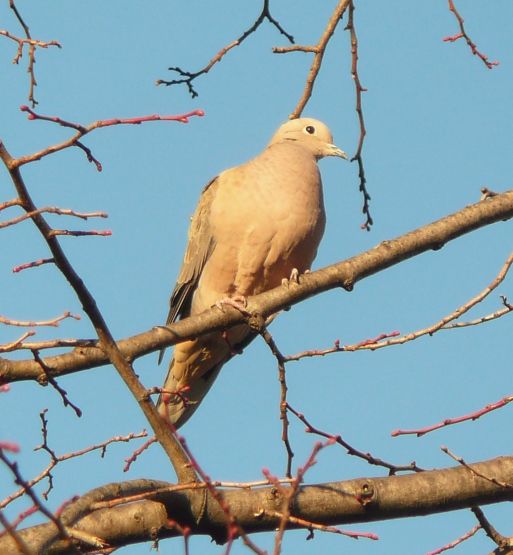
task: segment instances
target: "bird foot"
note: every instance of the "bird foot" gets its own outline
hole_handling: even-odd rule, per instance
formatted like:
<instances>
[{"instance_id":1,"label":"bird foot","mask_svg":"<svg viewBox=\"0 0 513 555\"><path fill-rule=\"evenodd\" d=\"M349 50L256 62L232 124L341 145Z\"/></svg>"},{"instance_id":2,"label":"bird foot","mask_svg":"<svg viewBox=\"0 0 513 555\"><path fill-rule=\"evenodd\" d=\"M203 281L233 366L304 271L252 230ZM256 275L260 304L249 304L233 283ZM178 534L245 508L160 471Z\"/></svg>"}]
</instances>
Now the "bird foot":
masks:
<instances>
[{"instance_id":1,"label":"bird foot","mask_svg":"<svg viewBox=\"0 0 513 555\"><path fill-rule=\"evenodd\" d=\"M289 278L283 278L281 284L282 282L282 286L289 288L290 284L293 283L297 285L299 282L300 273L298 269L294 267L291 271L290 276ZM308 273L311 271L307 269L304 273Z\"/></svg>"},{"instance_id":2,"label":"bird foot","mask_svg":"<svg viewBox=\"0 0 513 555\"><path fill-rule=\"evenodd\" d=\"M236 309L244 315L247 316L252 316L246 309L247 303L247 299L242 295L235 295L232 297L226 297L219 300L215 303L215 306L224 312L224 306L227 305L232 307Z\"/></svg>"}]
</instances>

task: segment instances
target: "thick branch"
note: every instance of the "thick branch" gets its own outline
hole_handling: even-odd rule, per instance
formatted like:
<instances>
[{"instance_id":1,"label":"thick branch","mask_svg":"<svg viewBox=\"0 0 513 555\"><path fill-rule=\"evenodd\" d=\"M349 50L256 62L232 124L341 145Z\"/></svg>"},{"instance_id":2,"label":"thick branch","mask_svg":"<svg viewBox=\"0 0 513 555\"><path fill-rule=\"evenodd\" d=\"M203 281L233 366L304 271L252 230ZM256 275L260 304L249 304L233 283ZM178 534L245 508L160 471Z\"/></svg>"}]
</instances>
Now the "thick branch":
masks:
<instances>
[{"instance_id":1,"label":"thick branch","mask_svg":"<svg viewBox=\"0 0 513 555\"><path fill-rule=\"evenodd\" d=\"M385 241L368 251L323 269L300 276L300 283L289 288L279 287L249 299L247 308L253 315L254 324L258 325L267 316L324 291L338 287L343 287L350 290L356 282L407 259L430 250L438 250L446 243L481 227L513 217L513 190L486 199L390 241ZM223 313L214 308L166 327L159 327L117 342L123 358L131 360L213 330L220 330L244 321L245 317L238 310L227 307ZM108 364L110 359L97 347L79 347L68 353L42 359L53 377ZM46 380L39 365L32 360L12 361L0 358L0 381L7 382L26 380Z\"/></svg>"},{"instance_id":2,"label":"thick branch","mask_svg":"<svg viewBox=\"0 0 513 555\"><path fill-rule=\"evenodd\" d=\"M313 485L301 486L291 506L292 516L311 522L326 524L344 524L401 518L451 511L474 506L513 500L513 487L502 487L476 474L495 478L498 482L513 484L513 457L509 456L469 465L472 470L461 466L406 475L380 478L364 478ZM179 535L168 523L170 519L190 528L191 533L209 535L222 542L226 537L225 514L217 503L210 498L200 523L192 518L188 498L184 490L165 483L146 480L106 485L89 493L78 501L78 508L72 504L69 513L64 512L62 518L68 527L77 521L79 530L101 537L112 547ZM280 520L275 513L280 511L287 486L283 485L284 494L272 486L255 489L220 490L241 527L248 533L274 530ZM148 500L136 502L127 497L125 503L97 510L84 517L87 508L94 508L93 501L127 496L131 492L155 492ZM35 547L51 525L45 524L18 531L20 538L31 548ZM0 552L17 553L11 537L0 538ZM58 542L47 552L53 554L69 553L62 542ZM298 528L297 524L291 523L289 528Z\"/></svg>"}]
</instances>

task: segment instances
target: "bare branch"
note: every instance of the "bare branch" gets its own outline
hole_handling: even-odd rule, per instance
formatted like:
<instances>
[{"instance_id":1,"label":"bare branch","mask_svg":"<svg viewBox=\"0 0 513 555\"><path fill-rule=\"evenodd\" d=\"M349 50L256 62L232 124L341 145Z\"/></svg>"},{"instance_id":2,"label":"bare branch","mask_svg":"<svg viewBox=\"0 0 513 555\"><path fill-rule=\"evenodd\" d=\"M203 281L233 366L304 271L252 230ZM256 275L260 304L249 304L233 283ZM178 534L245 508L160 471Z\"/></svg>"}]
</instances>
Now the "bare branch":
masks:
<instances>
[{"instance_id":1,"label":"bare branch","mask_svg":"<svg viewBox=\"0 0 513 555\"><path fill-rule=\"evenodd\" d=\"M301 275L297 285L287 289L282 286L248 299L248 310L258 329L265 322L265 318L316 294L339 287L351 290L355 283L402 261L432 249L436 251L448 242L481 227L513 217L513 191L509 191L464 208L453 214L392 240L383 242L372 249L346 260L317 271ZM161 326L118 342L122 355L129 361L147 354L211 331L218 331L246 321L246 317L236 310L228 307L222 312L217 309L211 309L191 318L184 319L170 326ZM78 350L44 359L53 376L57 376L106 364L110 361L103 351L97 347ZM0 380L11 382L30 379L37 380L41 373L39 367L31 360L11 361L0 358Z\"/></svg>"},{"instance_id":2,"label":"bare branch","mask_svg":"<svg viewBox=\"0 0 513 555\"><path fill-rule=\"evenodd\" d=\"M72 137L58 144L50 146L35 153L15 158L10 157L8 164L8 168L12 170L31 162L39 160L44 157L72 146L77 146L84 150L90 162L94 162L98 170L101 171L101 164L92 156L91 151L82 144L80 140L83 136L96 129L117 125L138 125L145 122L156 121L176 121L182 123L188 123L190 117L197 116L201 117L205 113L201 110L195 110L185 114L164 116L158 115L152 115L129 118L118 118L106 120L98 120L86 126L64 120L56 116L48 116L37 114L27 106L21 106L20 109L28 113L28 119L48 121L59 125L65 127L76 129L77 133ZM38 210L35 206L33 210Z\"/></svg>"},{"instance_id":3,"label":"bare branch","mask_svg":"<svg viewBox=\"0 0 513 555\"><path fill-rule=\"evenodd\" d=\"M481 471L477 469L472 465L468 464L463 458L456 455L449 450L446 446L442 446L441 450L468 470L473 474L478 477L488 481L504 489L509 489L513 490L513 481L507 482L499 480L494 476L491 476L486 473Z\"/></svg>"},{"instance_id":4,"label":"bare branch","mask_svg":"<svg viewBox=\"0 0 513 555\"><path fill-rule=\"evenodd\" d=\"M112 230L96 230L82 231L76 230L54 229L49 230L49 237L62 236L72 236L76 237L87 236L95 236L108 237L112 235Z\"/></svg>"},{"instance_id":5,"label":"bare branch","mask_svg":"<svg viewBox=\"0 0 513 555\"><path fill-rule=\"evenodd\" d=\"M465 327L478 325L500 318L513 311L513 306L508 302L506 297L501 295L501 299L504 306L504 308L497 310L490 314L485 315L467 322L454 322L446 325L441 329L449 329Z\"/></svg>"},{"instance_id":6,"label":"bare branch","mask_svg":"<svg viewBox=\"0 0 513 555\"><path fill-rule=\"evenodd\" d=\"M366 349L374 350L395 345L400 345L426 335L432 335L442 329L451 329L485 322L499 317L494 315L483 317L471 323L456 324L448 325L452 321L460 317L483 300L502 283L513 263L513 253L511 253L492 282L477 295L436 323L426 328L406 334L398 338L382 341L383 336L378 337L379 341L364 343L359 343L355 345L346 345L340 350L351 351ZM499 314L501 316L512 311L513 307L506 306Z\"/></svg>"},{"instance_id":7,"label":"bare branch","mask_svg":"<svg viewBox=\"0 0 513 555\"><path fill-rule=\"evenodd\" d=\"M356 532L347 530L343 530L330 526L319 524L296 517L292 515L288 515L286 521L309 530L312 534L306 539L313 539L313 530L343 535L354 539L365 538L374 540L378 540L379 538L376 534L365 532ZM267 511L268 516L274 516L277 518L282 519L284 515L277 511Z\"/></svg>"},{"instance_id":8,"label":"bare branch","mask_svg":"<svg viewBox=\"0 0 513 555\"><path fill-rule=\"evenodd\" d=\"M23 343L26 338L36 335L34 331L31 330L26 332L16 340L10 343L0 345L0 353L5 352L10 352L18 349ZM1 375L0 380L1 382Z\"/></svg>"},{"instance_id":9,"label":"bare branch","mask_svg":"<svg viewBox=\"0 0 513 555\"><path fill-rule=\"evenodd\" d=\"M45 240L53 256L55 264L70 284L94 327L99 339L99 345L123 379L141 408L174 468L180 481L193 481L196 477L183 450L165 421L160 417L154 404L141 383L131 364L120 351L100 311L94 298L67 258L57 238L51 234L51 229L42 214L36 214L31 218ZM0 142L0 156L8 170L14 186L25 210L32 212L37 210L20 173L19 166L7 151L4 145ZM43 376L48 377L50 365L44 360L45 369ZM38 365L41 373L41 363L34 361Z\"/></svg>"},{"instance_id":10,"label":"bare branch","mask_svg":"<svg viewBox=\"0 0 513 555\"><path fill-rule=\"evenodd\" d=\"M500 63L499 61L489 61L488 56L485 55L478 50L476 45L470 38L467 33L464 27L464 20L459 13L456 8L454 4L453 0L448 0L449 10L453 13L457 20L460 29L460 33L452 36L445 37L443 40L445 42L454 42L462 38L464 38L468 45L473 55L478 56L483 62L488 69L492 69Z\"/></svg>"},{"instance_id":11,"label":"bare branch","mask_svg":"<svg viewBox=\"0 0 513 555\"><path fill-rule=\"evenodd\" d=\"M51 384L51 385L59 394L62 400L65 407L70 406L74 411L77 417L82 417L82 412L80 408L70 401L67 395L67 391L58 385L57 380L51 376L49 370L41 358L38 351L34 349L32 352L34 359L40 366L42 370L46 377L46 382Z\"/></svg>"},{"instance_id":12,"label":"bare branch","mask_svg":"<svg viewBox=\"0 0 513 555\"><path fill-rule=\"evenodd\" d=\"M263 0L263 7L261 13L251 27L250 27L236 39L220 50L210 61L206 66L196 72L185 71L179 67L169 67L168 70L176 72L180 77L179 79L169 80L164 80L160 79L156 81L156 85L162 85L169 86L183 84L187 86L190 95L193 98L199 96L193 85L193 81L202 75L207 74L214 65L222 60L227 53L232 49L238 46L252 34L256 31L261 24L267 19L283 35L292 43L294 43L294 37L287 33L275 18L272 17L269 7L269 0Z\"/></svg>"},{"instance_id":13,"label":"bare branch","mask_svg":"<svg viewBox=\"0 0 513 555\"><path fill-rule=\"evenodd\" d=\"M157 438L154 436L148 440L140 447L133 452L131 456L125 459L125 465L123 468L123 472L128 472L131 466L143 452L147 450L153 443L157 442Z\"/></svg>"},{"instance_id":14,"label":"bare branch","mask_svg":"<svg viewBox=\"0 0 513 555\"><path fill-rule=\"evenodd\" d=\"M17 273L26 269L37 267L46 264L55 262L53 258L47 258L45 259L41 259L16 266L12 269L13 273Z\"/></svg>"},{"instance_id":15,"label":"bare branch","mask_svg":"<svg viewBox=\"0 0 513 555\"><path fill-rule=\"evenodd\" d=\"M314 427L306 418L303 414L295 410L291 405L287 403L287 409L291 412L306 426L305 431L307 433L312 433L331 440L346 449L348 454L363 459L369 464L386 468L389 472L389 475L394 475L399 472L411 471L420 472L425 471L414 462L407 465L396 465L375 457L368 452L361 451L355 448L346 441L338 434L331 434Z\"/></svg>"},{"instance_id":16,"label":"bare branch","mask_svg":"<svg viewBox=\"0 0 513 555\"><path fill-rule=\"evenodd\" d=\"M273 53L303 52L314 53L314 58L307 77L304 91L297 105L289 116L289 119L299 118L311 96L315 82L321 67L323 58L327 45L344 13L350 3L350 0L340 0L334 10L317 45L313 46L299 46L283 48L277 47L273 48Z\"/></svg>"},{"instance_id":17,"label":"bare branch","mask_svg":"<svg viewBox=\"0 0 513 555\"><path fill-rule=\"evenodd\" d=\"M21 38L13 35L6 30L0 30L0 36L4 36L12 40L18 44L18 50L16 55L13 60L13 64L18 64L18 63L22 56L23 48L26 44L34 47L47 48L51 46L55 46L62 49L62 46L59 42L54 40L46 42L45 41L30 39L32 38Z\"/></svg>"},{"instance_id":18,"label":"bare branch","mask_svg":"<svg viewBox=\"0 0 513 555\"><path fill-rule=\"evenodd\" d=\"M62 338L60 339L29 342L22 342L17 344L16 350L24 349L27 350L38 350L51 349L63 347L93 347L97 346L97 339L66 339Z\"/></svg>"},{"instance_id":19,"label":"bare branch","mask_svg":"<svg viewBox=\"0 0 513 555\"><path fill-rule=\"evenodd\" d=\"M47 410L40 412L40 416L42 423L42 431L43 439L41 444L33 450L43 450L50 455L50 462L47 467L34 478L26 482L27 487L31 488L46 478L50 479L50 486L42 495L46 500L51 487L52 471L58 464L71 459L83 456L94 451L100 451L100 457L104 456L108 446L114 443L124 442L125 443L137 439L147 437L147 432L144 430L138 433L131 433L124 436L116 436L97 444L92 445L77 451L58 455L49 447L47 436L47 421L45 415ZM0 501L0 510L4 508L16 499L22 496L26 493L23 487Z\"/></svg>"},{"instance_id":20,"label":"bare branch","mask_svg":"<svg viewBox=\"0 0 513 555\"><path fill-rule=\"evenodd\" d=\"M287 526L292 522L291 517L292 506L299 491L299 487L304 481L304 477L306 473L312 466L316 464L316 458L319 452L323 449L334 444L333 438L329 438L325 443L317 442L315 443L309 456L305 463L297 469L296 475L292 481L290 487L284 488L268 470L264 468L263 472L266 478L273 483L282 499L281 503L279 524L275 538L275 542L274 555L279 555L281 551L282 540ZM299 524L296 520L293 524ZM262 514L266 514L265 509ZM304 521L304 519L299 520Z\"/></svg>"},{"instance_id":21,"label":"bare branch","mask_svg":"<svg viewBox=\"0 0 513 555\"><path fill-rule=\"evenodd\" d=\"M86 220L89 218L99 217L100 218L107 218L108 214L100 211L85 213L79 212L69 209L63 209L56 207L44 207L33 212L29 212L4 222L0 222L0 229L16 224L28 219L32 218L32 216L36 214L49 213L60 215L67 215L72 216ZM20 203L19 199L17 199L16 205Z\"/></svg>"},{"instance_id":22,"label":"bare branch","mask_svg":"<svg viewBox=\"0 0 513 555\"><path fill-rule=\"evenodd\" d=\"M70 539L65 527L59 518L56 516L43 504L34 491L23 478L19 471L17 463L10 461L1 448L0 449L0 459L11 471L15 478L15 482L22 487L25 492L30 498L39 511L51 521L57 530L57 536L63 539L67 542Z\"/></svg>"},{"instance_id":23,"label":"bare branch","mask_svg":"<svg viewBox=\"0 0 513 555\"><path fill-rule=\"evenodd\" d=\"M12 62L17 65L23 54L23 49L26 44L28 47L28 66L27 71L29 74L29 90L28 99L34 108L38 102L35 99L34 91L37 84L34 69L36 48L47 48L50 46L55 46L61 49L61 44L55 40L47 42L32 39L28 26L21 15L15 4L14 0L9 0L9 7L14 12L15 16L22 27L24 31L26 38L24 39L13 36L6 31L0 31L0 34L18 43L18 48L17 53Z\"/></svg>"},{"instance_id":24,"label":"bare branch","mask_svg":"<svg viewBox=\"0 0 513 555\"><path fill-rule=\"evenodd\" d=\"M21 199L17 198L1 203L0 204L0 211L1 211L10 207L15 206L19 206L23 205Z\"/></svg>"},{"instance_id":25,"label":"bare branch","mask_svg":"<svg viewBox=\"0 0 513 555\"><path fill-rule=\"evenodd\" d=\"M470 465L473 471L461 466L406 475L380 478L366 478L313 485L300 486L294 501L294 517L310 522L321 523L329 526L430 514L513 500L513 489L502 487L480 476L494 476L498 482L513 482L513 457L502 457ZM69 528L80 522L80 530L102 538L113 547L131 543L152 540L156 530L159 538L182 536L180 532L168 525L168 518L190 528L190 533L210 535L222 542L226 515L216 502L207 503L200 522L191 518L188 495L184 487L198 487L204 484L182 484L179 491L163 492L165 487L172 488L171 484L149 480L136 480L101 487L86 494L63 511L60 518ZM278 521L273 511L281 512L282 496L278 494L275 485L254 489L219 490L230 507L237 507L236 516L238 524L248 533L274 530ZM39 540L49 529L47 524L21 530L17 533L30 548L39 544ZM127 501L106 511L99 509L92 511L95 502L123 498ZM138 502L131 500L130 495L154 492L153 498ZM0 540L0 552L8 552L13 540L3 536ZM52 544L52 555L65 554L65 546L59 541ZM303 528L299 523L289 522L288 528Z\"/></svg>"},{"instance_id":26,"label":"bare branch","mask_svg":"<svg viewBox=\"0 0 513 555\"><path fill-rule=\"evenodd\" d=\"M70 318L77 320L81 319L80 315L75 315L68 311L66 311L61 315L52 319L43 321L23 321L15 320L8 318L4 317L0 315L0 323L7 325L21 327L40 327L45 326L54 327L58 327L61 321Z\"/></svg>"},{"instance_id":27,"label":"bare branch","mask_svg":"<svg viewBox=\"0 0 513 555\"><path fill-rule=\"evenodd\" d=\"M485 516L482 510L478 507L470 508L474 514L479 522L480 526L486 533L491 540L495 542L498 547L512 547L513 545L512 539L502 535L494 528Z\"/></svg>"},{"instance_id":28,"label":"bare branch","mask_svg":"<svg viewBox=\"0 0 513 555\"><path fill-rule=\"evenodd\" d=\"M476 525L469 531L460 537L444 546L433 551L431 551L426 555L439 555L444 552L454 548L470 538L474 535L481 529L481 525Z\"/></svg>"},{"instance_id":29,"label":"bare branch","mask_svg":"<svg viewBox=\"0 0 513 555\"><path fill-rule=\"evenodd\" d=\"M355 155L352 157L351 162L357 161L359 170L359 181L360 179L359 190L363 196L363 203L362 212L366 218L365 222L360 227L369 231L374 222L370 213L370 202L371 198L366 187L366 180L362 152L366 131L362 107L362 93L367 91L361 84L358 71L358 42L354 22L354 12L355 8L353 0L350 0L349 7L348 22L346 29L350 31L351 53L352 62L351 69L351 74L355 85L356 99L356 108L360 129L359 141Z\"/></svg>"},{"instance_id":30,"label":"bare branch","mask_svg":"<svg viewBox=\"0 0 513 555\"><path fill-rule=\"evenodd\" d=\"M413 430L395 430L390 434L394 437L402 435L417 435L418 438L426 434L444 427L471 420L476 420L482 416L505 406L513 401L513 396L507 396L495 403L486 405L485 407L469 414L458 417L444 419L443 421L436 424Z\"/></svg>"},{"instance_id":31,"label":"bare branch","mask_svg":"<svg viewBox=\"0 0 513 555\"><path fill-rule=\"evenodd\" d=\"M285 365L286 360L278 348L273 338L267 329L263 328L260 332L260 334L277 360L278 368L278 375L280 386L280 419L282 422L282 440L285 446L287 455L286 476L291 479L292 460L294 456L294 453L291 446L288 434L289 423L287 413L287 409L288 405L287 400L287 389Z\"/></svg>"}]
</instances>

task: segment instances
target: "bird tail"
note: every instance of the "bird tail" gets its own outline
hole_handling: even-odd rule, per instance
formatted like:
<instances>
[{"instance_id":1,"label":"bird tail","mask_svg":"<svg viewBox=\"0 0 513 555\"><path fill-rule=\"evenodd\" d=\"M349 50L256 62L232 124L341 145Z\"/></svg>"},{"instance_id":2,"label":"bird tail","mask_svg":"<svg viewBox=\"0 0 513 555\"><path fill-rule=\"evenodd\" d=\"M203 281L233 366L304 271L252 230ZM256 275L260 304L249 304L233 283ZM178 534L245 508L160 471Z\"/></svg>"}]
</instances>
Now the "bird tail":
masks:
<instances>
[{"instance_id":1,"label":"bird tail","mask_svg":"<svg viewBox=\"0 0 513 555\"><path fill-rule=\"evenodd\" d=\"M164 388L165 392L161 394L158 403L158 410L161 415L177 429L187 422L194 413L203 399L210 389L218 375L224 363L222 362L214 366L197 379L186 385L182 385L173 372L173 367L176 361L172 360L166 380Z\"/></svg>"},{"instance_id":2,"label":"bird tail","mask_svg":"<svg viewBox=\"0 0 513 555\"><path fill-rule=\"evenodd\" d=\"M177 344L174 353L158 404L158 410L161 415L176 428L181 427L193 414L211 387L222 367L235 353L240 352L248 345L257 334L244 324L234 327L226 334L215 332L196 339Z\"/></svg>"}]
</instances>

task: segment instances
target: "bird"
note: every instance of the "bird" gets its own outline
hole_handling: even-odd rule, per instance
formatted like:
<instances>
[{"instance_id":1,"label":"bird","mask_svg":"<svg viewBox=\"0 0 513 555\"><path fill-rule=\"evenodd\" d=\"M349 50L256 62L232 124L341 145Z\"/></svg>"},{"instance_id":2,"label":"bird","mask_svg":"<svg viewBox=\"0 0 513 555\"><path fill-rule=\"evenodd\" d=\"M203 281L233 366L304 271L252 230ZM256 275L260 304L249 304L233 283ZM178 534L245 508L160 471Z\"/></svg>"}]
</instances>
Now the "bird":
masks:
<instances>
[{"instance_id":1,"label":"bird","mask_svg":"<svg viewBox=\"0 0 513 555\"><path fill-rule=\"evenodd\" d=\"M244 303L246 297L269 290L310 269L325 229L325 215L321 177L317 164L322 157L333 156L347 159L346 153L334 144L331 131L324 123L312 118L299 118L288 121L279 127L264 150L251 160L222 172L208 183L204 188L190 224L187 246L175 287L171 295L167 326L179 319L198 314L216 305ZM224 332L212 332L176 345L157 405L158 413L177 429L190 418L214 382L222 367L241 346L253 338L248 324L239 324Z\"/></svg>"}]
</instances>

